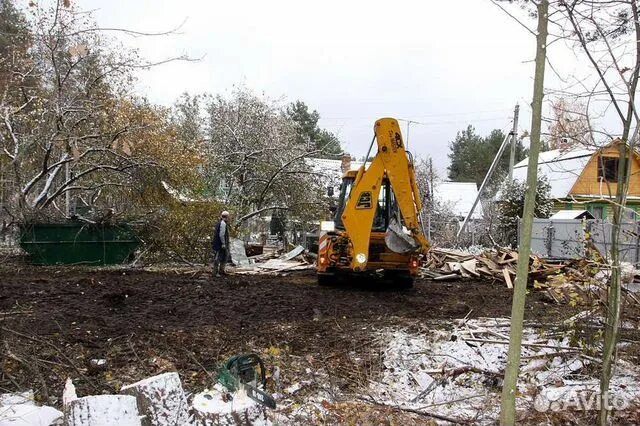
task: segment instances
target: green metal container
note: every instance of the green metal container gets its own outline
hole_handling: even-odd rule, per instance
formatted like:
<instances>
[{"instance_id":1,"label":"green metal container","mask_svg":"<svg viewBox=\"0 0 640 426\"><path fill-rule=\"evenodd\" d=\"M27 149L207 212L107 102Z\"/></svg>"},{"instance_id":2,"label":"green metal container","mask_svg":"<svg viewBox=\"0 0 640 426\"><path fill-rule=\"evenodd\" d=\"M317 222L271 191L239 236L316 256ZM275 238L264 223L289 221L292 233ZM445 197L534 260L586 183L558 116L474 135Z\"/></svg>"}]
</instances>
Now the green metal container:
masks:
<instances>
[{"instance_id":1,"label":"green metal container","mask_svg":"<svg viewBox=\"0 0 640 426\"><path fill-rule=\"evenodd\" d=\"M90 264L95 265L118 264L127 262L139 245L140 241L128 225L95 225L80 223L65 223L61 224L33 224L21 226L20 241L21 246L31 257L32 263L45 265L64 264Z\"/></svg>"}]
</instances>

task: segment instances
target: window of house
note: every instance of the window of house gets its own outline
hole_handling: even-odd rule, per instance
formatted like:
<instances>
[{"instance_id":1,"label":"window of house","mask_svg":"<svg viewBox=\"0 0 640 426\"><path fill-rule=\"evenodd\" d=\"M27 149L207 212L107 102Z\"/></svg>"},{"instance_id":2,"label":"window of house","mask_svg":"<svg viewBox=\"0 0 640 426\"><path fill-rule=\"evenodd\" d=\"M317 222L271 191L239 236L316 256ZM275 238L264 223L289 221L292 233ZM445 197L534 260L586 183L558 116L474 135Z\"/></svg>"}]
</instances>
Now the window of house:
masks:
<instances>
[{"instance_id":1,"label":"window of house","mask_svg":"<svg viewBox=\"0 0 640 426\"><path fill-rule=\"evenodd\" d=\"M618 165L619 159L615 157L599 157L598 166L598 181L602 180L610 182L617 182L618 172Z\"/></svg>"},{"instance_id":2,"label":"window of house","mask_svg":"<svg viewBox=\"0 0 640 426\"><path fill-rule=\"evenodd\" d=\"M625 208L623 214L623 220L628 221L632 221L632 222L637 220L637 213L631 208Z\"/></svg>"},{"instance_id":3,"label":"window of house","mask_svg":"<svg viewBox=\"0 0 640 426\"><path fill-rule=\"evenodd\" d=\"M598 181L617 182L618 177L619 159L616 157L599 157L598 162ZM629 166L629 161L626 162L625 168Z\"/></svg>"},{"instance_id":4,"label":"window of house","mask_svg":"<svg viewBox=\"0 0 640 426\"><path fill-rule=\"evenodd\" d=\"M600 220L604 218L604 207L600 206L595 206L590 208L591 213L594 217L596 219L600 219Z\"/></svg>"}]
</instances>

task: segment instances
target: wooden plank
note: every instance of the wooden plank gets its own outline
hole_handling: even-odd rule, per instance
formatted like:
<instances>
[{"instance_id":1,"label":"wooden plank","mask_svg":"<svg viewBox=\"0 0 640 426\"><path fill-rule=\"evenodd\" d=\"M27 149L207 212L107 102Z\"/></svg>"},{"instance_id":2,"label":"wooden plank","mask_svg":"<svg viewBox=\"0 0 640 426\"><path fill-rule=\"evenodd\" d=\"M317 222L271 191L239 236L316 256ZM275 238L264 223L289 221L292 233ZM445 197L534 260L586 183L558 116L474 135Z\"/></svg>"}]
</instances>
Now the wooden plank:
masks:
<instances>
[{"instance_id":1,"label":"wooden plank","mask_svg":"<svg viewBox=\"0 0 640 426\"><path fill-rule=\"evenodd\" d=\"M509 289L513 289L513 286L509 272L506 268L502 270L503 274L506 284Z\"/></svg>"},{"instance_id":2,"label":"wooden plank","mask_svg":"<svg viewBox=\"0 0 640 426\"><path fill-rule=\"evenodd\" d=\"M457 274L450 274L446 275L442 275L434 278L435 281L448 280L459 278L459 275Z\"/></svg>"},{"instance_id":3,"label":"wooden plank","mask_svg":"<svg viewBox=\"0 0 640 426\"><path fill-rule=\"evenodd\" d=\"M476 268L476 271L492 277L495 275L488 269L489 268L482 266L484 267Z\"/></svg>"},{"instance_id":4,"label":"wooden plank","mask_svg":"<svg viewBox=\"0 0 640 426\"><path fill-rule=\"evenodd\" d=\"M481 276L480 275L476 270L477 262L474 258L461 263L461 265L462 269L467 272L477 277Z\"/></svg>"},{"instance_id":5,"label":"wooden plank","mask_svg":"<svg viewBox=\"0 0 640 426\"><path fill-rule=\"evenodd\" d=\"M503 265L509 264L515 262L517 262L518 259L516 258L512 258L510 259L505 260L501 261L498 261L498 264Z\"/></svg>"},{"instance_id":6,"label":"wooden plank","mask_svg":"<svg viewBox=\"0 0 640 426\"><path fill-rule=\"evenodd\" d=\"M481 262L485 264L489 269L493 270L500 269L499 265L495 262L492 260L485 257L479 256L477 256L476 259Z\"/></svg>"},{"instance_id":7,"label":"wooden plank","mask_svg":"<svg viewBox=\"0 0 640 426\"><path fill-rule=\"evenodd\" d=\"M447 262L446 264L450 271L452 272L456 272L460 271L461 267L460 263L458 262Z\"/></svg>"}]
</instances>

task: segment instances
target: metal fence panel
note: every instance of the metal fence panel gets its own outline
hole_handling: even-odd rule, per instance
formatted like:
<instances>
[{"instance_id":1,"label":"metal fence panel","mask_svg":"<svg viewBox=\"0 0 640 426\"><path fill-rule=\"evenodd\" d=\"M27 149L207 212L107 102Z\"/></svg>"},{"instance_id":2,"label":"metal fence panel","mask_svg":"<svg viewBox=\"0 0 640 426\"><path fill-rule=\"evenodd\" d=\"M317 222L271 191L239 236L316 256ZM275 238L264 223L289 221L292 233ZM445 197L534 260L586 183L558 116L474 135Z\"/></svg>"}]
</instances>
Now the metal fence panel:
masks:
<instances>
[{"instance_id":1,"label":"metal fence panel","mask_svg":"<svg viewBox=\"0 0 640 426\"><path fill-rule=\"evenodd\" d=\"M531 245L531 249L532 253L544 257L549 257L550 244L549 235L549 227L550 225L548 221L542 221L538 219L534 219L533 226ZM519 242L520 240L521 232L518 232ZM522 222L520 222L519 228L522 226Z\"/></svg>"},{"instance_id":2,"label":"metal fence panel","mask_svg":"<svg viewBox=\"0 0 640 426\"><path fill-rule=\"evenodd\" d=\"M552 233L552 242L550 245L549 257L560 258L577 258L584 257L584 238L585 238L583 225L581 221L567 220L549 220L550 226Z\"/></svg>"},{"instance_id":3,"label":"metal fence panel","mask_svg":"<svg viewBox=\"0 0 640 426\"><path fill-rule=\"evenodd\" d=\"M532 236L532 253L545 257L564 259L577 259L585 256L586 233L589 233L591 241L604 258L608 260L611 244L612 224L601 220L562 220L540 219L535 218L533 223ZM619 244L621 261L636 263L640 262L640 226L638 222L626 222L621 224L621 234ZM521 233L517 232L520 240Z\"/></svg>"}]
</instances>

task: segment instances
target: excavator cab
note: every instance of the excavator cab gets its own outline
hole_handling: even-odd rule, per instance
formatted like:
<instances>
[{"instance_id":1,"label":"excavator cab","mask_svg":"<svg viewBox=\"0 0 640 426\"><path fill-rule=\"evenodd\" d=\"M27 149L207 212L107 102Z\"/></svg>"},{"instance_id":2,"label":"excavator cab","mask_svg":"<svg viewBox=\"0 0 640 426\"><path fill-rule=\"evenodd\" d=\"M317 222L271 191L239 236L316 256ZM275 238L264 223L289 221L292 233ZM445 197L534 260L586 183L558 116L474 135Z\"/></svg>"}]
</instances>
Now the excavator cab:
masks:
<instances>
[{"instance_id":1,"label":"excavator cab","mask_svg":"<svg viewBox=\"0 0 640 426\"><path fill-rule=\"evenodd\" d=\"M383 179L378 196L378 201L371 230L373 232L386 232L389 226L390 219L398 213L398 206L389 181L388 179ZM343 178L337 205L334 214L335 229L345 230L342 216L346 203L349 199L357 171L349 171Z\"/></svg>"},{"instance_id":2,"label":"excavator cab","mask_svg":"<svg viewBox=\"0 0 640 426\"><path fill-rule=\"evenodd\" d=\"M421 200L410 155L405 151L398 123L395 119L386 118L377 121L374 129L378 147L377 154L368 166L364 165L357 171L349 171L344 175L334 216L332 221L321 222L317 271L319 284L333 283L337 276L354 275L374 275L388 278L400 287L410 287L418 270L421 257L425 254L429 246L424 234L420 220Z\"/></svg>"}]
</instances>

